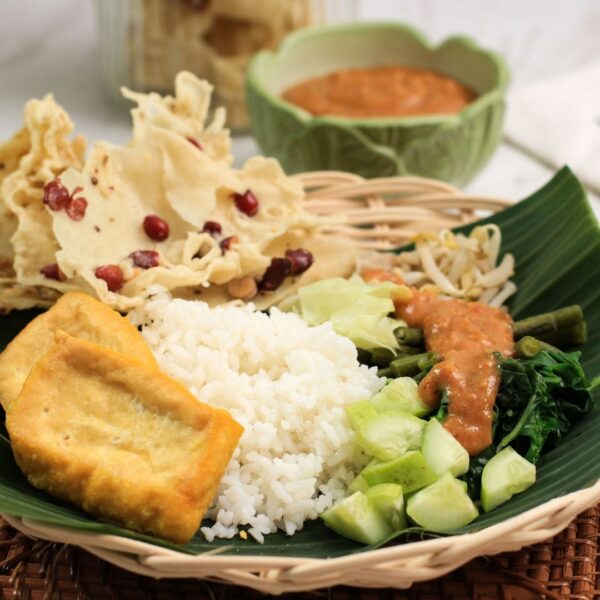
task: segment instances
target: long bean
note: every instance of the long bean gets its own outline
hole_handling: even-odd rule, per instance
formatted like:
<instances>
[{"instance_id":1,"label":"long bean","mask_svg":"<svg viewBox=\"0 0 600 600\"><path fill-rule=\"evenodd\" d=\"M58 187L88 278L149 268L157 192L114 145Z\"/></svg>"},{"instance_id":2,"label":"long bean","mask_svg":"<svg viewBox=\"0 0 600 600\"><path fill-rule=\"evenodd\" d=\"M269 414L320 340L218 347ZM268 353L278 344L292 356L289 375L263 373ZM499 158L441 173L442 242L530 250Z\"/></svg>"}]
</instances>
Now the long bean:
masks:
<instances>
[{"instance_id":1,"label":"long bean","mask_svg":"<svg viewBox=\"0 0 600 600\"><path fill-rule=\"evenodd\" d=\"M513 324L514 336L516 340L528 335L545 340L547 335L555 333L562 329L570 328L583 322L583 313L580 305L572 305L549 312L537 315L517 321Z\"/></svg>"},{"instance_id":2,"label":"long bean","mask_svg":"<svg viewBox=\"0 0 600 600\"><path fill-rule=\"evenodd\" d=\"M391 350L387 348L375 348L370 351L370 361L371 363L380 367L385 367L389 366L389 363L396 358L396 354Z\"/></svg>"},{"instance_id":3,"label":"long bean","mask_svg":"<svg viewBox=\"0 0 600 600\"><path fill-rule=\"evenodd\" d=\"M386 368L379 369L377 373L379 377L394 378L395 376L392 369L390 367L386 367Z\"/></svg>"},{"instance_id":4,"label":"long bean","mask_svg":"<svg viewBox=\"0 0 600 600\"><path fill-rule=\"evenodd\" d=\"M435 361L437 357L436 357L435 353L429 353L429 352L396 359L391 362L389 366L395 377L410 376L415 375L429 366L432 360Z\"/></svg>"},{"instance_id":5,"label":"long bean","mask_svg":"<svg viewBox=\"0 0 600 600\"><path fill-rule=\"evenodd\" d=\"M422 347L424 343L424 336L422 330L415 328L405 326L401 326L394 331L395 336L399 343L403 345Z\"/></svg>"},{"instance_id":6,"label":"long bean","mask_svg":"<svg viewBox=\"0 0 600 600\"><path fill-rule=\"evenodd\" d=\"M403 346L403 345L393 351L386 348L375 348L370 351L370 358L369 362L380 367L385 367L389 366L390 362L398 358L420 353L420 349L408 346Z\"/></svg>"},{"instance_id":7,"label":"long bean","mask_svg":"<svg viewBox=\"0 0 600 600\"><path fill-rule=\"evenodd\" d=\"M422 353L422 351L420 348L411 346L409 345L403 345L401 344L396 351L397 356L408 355L414 355Z\"/></svg>"},{"instance_id":8,"label":"long bean","mask_svg":"<svg viewBox=\"0 0 600 600\"><path fill-rule=\"evenodd\" d=\"M434 352L427 352L418 362L419 370L423 371L436 364L439 360L438 355Z\"/></svg>"},{"instance_id":9,"label":"long bean","mask_svg":"<svg viewBox=\"0 0 600 600\"><path fill-rule=\"evenodd\" d=\"M582 345L586 343L587 339L587 326L585 321L581 322L571 326L559 329L558 331L545 334L539 337L546 342L562 348L567 348L573 346Z\"/></svg>"},{"instance_id":10,"label":"long bean","mask_svg":"<svg viewBox=\"0 0 600 600\"><path fill-rule=\"evenodd\" d=\"M537 339L531 336L525 336L516 343L515 350L517 356L521 358L531 358L537 355L541 350L553 351L557 351L557 348L543 341Z\"/></svg>"}]
</instances>

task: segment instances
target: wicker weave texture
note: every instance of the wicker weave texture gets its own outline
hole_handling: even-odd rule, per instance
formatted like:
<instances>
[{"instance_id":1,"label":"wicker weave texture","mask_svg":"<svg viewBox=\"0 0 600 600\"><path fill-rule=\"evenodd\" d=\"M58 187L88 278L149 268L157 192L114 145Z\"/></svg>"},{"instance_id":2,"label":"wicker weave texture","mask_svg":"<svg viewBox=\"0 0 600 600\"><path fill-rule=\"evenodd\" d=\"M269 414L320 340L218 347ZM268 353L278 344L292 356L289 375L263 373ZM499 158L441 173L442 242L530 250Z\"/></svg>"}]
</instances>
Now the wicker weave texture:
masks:
<instances>
[{"instance_id":1,"label":"wicker weave texture","mask_svg":"<svg viewBox=\"0 0 600 600\"><path fill-rule=\"evenodd\" d=\"M417 177L395 177L366 180L356 175L340 172L323 171L302 174L294 176L301 181L307 193L305 207L313 213L325 216L344 216L344 223L327 228L330 234L351 239L367 249L387 250L409 242L414 235L422 231L456 227L503 209L511 203L506 200L465 194L443 182Z\"/></svg>"},{"instance_id":2,"label":"wicker weave texture","mask_svg":"<svg viewBox=\"0 0 600 600\"><path fill-rule=\"evenodd\" d=\"M415 584L410 590L362 590L341 586L315 592L285 594L280 598L292 600L349 600L353 599L368 600L534 600L542 597L587 600L600 596L600 505L582 513L564 530L553 538L514 553L506 553L490 559L479 558L443 577L427 582ZM0 522L0 588L3 598L18 598L68 600L103 600L109 598L128 600L198 600L235 600L239 598L261 598L261 593L239 587L190 579L170 580L157 580L133 574L111 565L78 548L55 543L32 540L17 532L5 522Z\"/></svg>"},{"instance_id":3,"label":"wicker weave texture","mask_svg":"<svg viewBox=\"0 0 600 600\"><path fill-rule=\"evenodd\" d=\"M337 585L348 585L367 588L393 587L401 589L410 587L414 583L431 580L450 572L478 556L498 554L504 551L513 551L556 535L584 510L600 502L600 481L593 486L555 499L501 523L475 533L395 545L359 554L331 559L307 559L296 557L212 555L208 554L190 556L141 542L110 535L98 535L46 525L25 519L6 517L7 521L28 536L77 545L115 565L137 574L159 578L174 578L183 579L191 577L247 587L263 592L277 594L328 588Z\"/></svg>"}]
</instances>

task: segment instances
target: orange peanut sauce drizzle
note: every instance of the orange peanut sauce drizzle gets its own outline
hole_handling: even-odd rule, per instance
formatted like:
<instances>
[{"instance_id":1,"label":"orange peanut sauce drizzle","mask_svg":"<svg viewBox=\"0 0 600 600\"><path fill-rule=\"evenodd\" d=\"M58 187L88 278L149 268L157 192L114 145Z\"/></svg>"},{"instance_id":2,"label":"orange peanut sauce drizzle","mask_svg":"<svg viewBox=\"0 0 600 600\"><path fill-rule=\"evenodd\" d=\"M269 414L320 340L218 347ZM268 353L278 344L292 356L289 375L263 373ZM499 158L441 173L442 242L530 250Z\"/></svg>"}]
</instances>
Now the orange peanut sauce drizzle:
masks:
<instances>
[{"instance_id":1,"label":"orange peanut sauce drizzle","mask_svg":"<svg viewBox=\"0 0 600 600\"><path fill-rule=\"evenodd\" d=\"M514 353L512 318L502 310L479 303L440 297L431 292L423 292L412 288L413 295L408 301L395 301L396 315L405 320L409 326L423 329L427 350L436 353L441 360L432 368L419 384L419 393L423 402L433 409L438 408L441 390L445 390L448 397L448 413L443 425L472 456L477 455L492 443L493 408L500 383L500 375L494 352L508 356ZM367 281L390 280L400 284L402 279L393 274L375 270L363 271L363 276Z\"/></svg>"}]
</instances>

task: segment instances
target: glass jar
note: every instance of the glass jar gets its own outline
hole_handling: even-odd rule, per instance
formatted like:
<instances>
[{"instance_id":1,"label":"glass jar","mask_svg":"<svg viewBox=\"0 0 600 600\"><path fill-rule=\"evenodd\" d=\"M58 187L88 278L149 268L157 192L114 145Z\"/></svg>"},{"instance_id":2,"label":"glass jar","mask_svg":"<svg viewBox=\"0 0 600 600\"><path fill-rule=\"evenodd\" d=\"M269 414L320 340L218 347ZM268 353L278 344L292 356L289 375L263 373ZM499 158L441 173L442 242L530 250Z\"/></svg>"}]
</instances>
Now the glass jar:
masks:
<instances>
[{"instance_id":1,"label":"glass jar","mask_svg":"<svg viewBox=\"0 0 600 600\"><path fill-rule=\"evenodd\" d=\"M212 83L215 88L214 105L226 106L228 126L237 131L243 131L249 126L244 94L244 81L246 68L253 54L263 48L274 49L288 33L310 25L353 20L357 16L356 0L97 0L96 5L99 22L103 75L111 96L120 98L119 87L124 85L137 91L153 91L171 94L175 75L182 70L189 70Z\"/></svg>"}]
</instances>

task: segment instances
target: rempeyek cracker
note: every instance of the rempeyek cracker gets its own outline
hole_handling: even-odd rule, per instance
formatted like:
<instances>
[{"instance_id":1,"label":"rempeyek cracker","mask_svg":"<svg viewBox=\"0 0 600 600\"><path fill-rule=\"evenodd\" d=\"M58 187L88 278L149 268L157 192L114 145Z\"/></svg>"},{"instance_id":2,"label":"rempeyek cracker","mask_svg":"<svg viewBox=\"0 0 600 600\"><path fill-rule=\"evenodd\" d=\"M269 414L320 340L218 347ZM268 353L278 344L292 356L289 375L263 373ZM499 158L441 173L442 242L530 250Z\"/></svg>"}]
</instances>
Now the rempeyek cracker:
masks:
<instances>
[{"instance_id":1,"label":"rempeyek cracker","mask_svg":"<svg viewBox=\"0 0 600 600\"><path fill-rule=\"evenodd\" d=\"M155 93L144 94L134 92L125 88L121 90L124 97L136 103L137 107L132 110L134 142L144 138L148 127L157 127L186 138L190 143L198 145L211 156L214 160L231 164L233 160L231 153L231 142L229 132L225 127L226 112L223 108L216 108L211 122L207 124L212 88L208 82L201 80L191 73L183 71L175 77L175 96L161 96Z\"/></svg>"},{"instance_id":2,"label":"rempeyek cracker","mask_svg":"<svg viewBox=\"0 0 600 600\"><path fill-rule=\"evenodd\" d=\"M126 311L141 303L147 289L155 283L177 294L185 288L198 296L211 286L224 286L248 277L259 283L275 257L268 249L292 232L299 244L309 240L326 221L305 212L301 203L304 193L299 182L286 176L275 160L257 157L251 159L240 169L233 168L218 122L203 128L211 88L187 72L177 78L177 99L167 100L156 95L127 95L140 103L134 111L134 136L128 147L97 143L82 171L70 169L61 176L61 182L70 193L77 189L86 202L85 216L75 221L65 211L51 210L54 234L61 248L56 256L58 266L67 279L84 280L84 286L113 307ZM146 219L156 217L169 229L164 239L153 238L144 227ZM136 257L142 253L152 253L153 259L151 266L140 265ZM201 109L190 120L190 103L184 98L192 98ZM117 280L104 278L105 266L117 273ZM254 209L243 206L247 201L256 205Z\"/></svg>"},{"instance_id":3,"label":"rempeyek cracker","mask_svg":"<svg viewBox=\"0 0 600 600\"><path fill-rule=\"evenodd\" d=\"M81 167L86 142L80 137L68 139L74 127L68 116L50 94L42 100L30 100L25 107L25 127L8 142L0 146L0 252L0 311L29 306L37 288L55 288L63 292L73 287L63 282L47 279L40 271L47 265L55 262L55 254L59 247L51 229L51 218L43 205L44 185L70 166ZM56 296L56 292L39 289L40 305L45 305L44 298Z\"/></svg>"},{"instance_id":4,"label":"rempeyek cracker","mask_svg":"<svg viewBox=\"0 0 600 600\"><path fill-rule=\"evenodd\" d=\"M115 309L126 311L142 303L150 286L158 285L178 296L204 296L209 300L251 299L264 307L285 296L288 290L328 265L326 275L346 275L356 252L351 247L338 248L340 259L325 261L326 247L315 238L327 220L308 213L303 207L304 189L296 179L287 177L276 160L254 156L239 169L232 167L229 132L224 127L224 112L218 109L209 124L207 120L212 86L185 72L177 75L175 97L133 93L125 90L124 94L138 104L133 110L133 138L126 147L98 141L82 167L72 167L47 180L41 193L44 200L31 208L33 215L22 216L23 242L28 242L26 232L35 233L39 240L29 240L33 249L43 242L29 273L17 271L17 283L28 284L27 303L39 284L61 291L79 289L92 294ZM12 282L0 280L0 291Z\"/></svg>"},{"instance_id":5,"label":"rempeyek cracker","mask_svg":"<svg viewBox=\"0 0 600 600\"><path fill-rule=\"evenodd\" d=\"M3 181L18 169L21 159L26 155L30 147L28 130L24 127L8 141L0 144L0 277L14 277L13 261L14 255L11 238L15 231L17 224L16 217L3 202L1 190Z\"/></svg>"}]
</instances>

